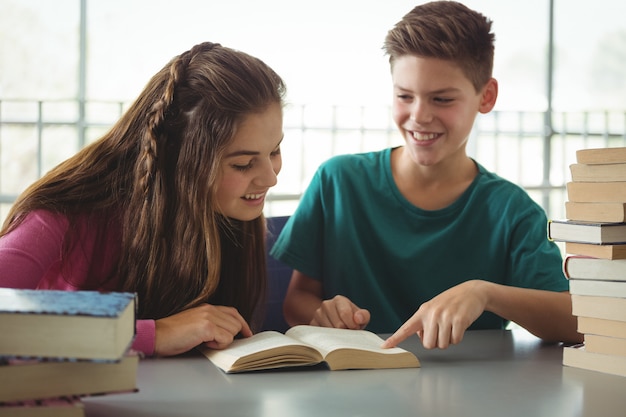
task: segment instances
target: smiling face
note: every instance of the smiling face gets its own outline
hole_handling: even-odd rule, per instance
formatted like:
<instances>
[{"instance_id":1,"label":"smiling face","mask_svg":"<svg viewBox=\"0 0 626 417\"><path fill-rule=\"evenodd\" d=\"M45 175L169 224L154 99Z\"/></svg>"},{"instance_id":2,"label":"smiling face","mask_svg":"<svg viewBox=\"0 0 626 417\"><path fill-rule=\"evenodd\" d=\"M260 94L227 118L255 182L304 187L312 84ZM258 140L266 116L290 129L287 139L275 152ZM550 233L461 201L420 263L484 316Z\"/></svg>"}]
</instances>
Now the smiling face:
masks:
<instances>
[{"instance_id":1,"label":"smiling face","mask_svg":"<svg viewBox=\"0 0 626 417\"><path fill-rule=\"evenodd\" d=\"M459 67L449 61L432 58L426 58L409 55L405 55L396 59L392 68L392 75L394 95L393 102L393 118L405 140L407 153L416 165L431 166L444 162L466 157L465 147L476 116L478 112L485 113L493 108L497 94L497 82L492 78L478 93Z\"/></svg>"},{"instance_id":2,"label":"smiling face","mask_svg":"<svg viewBox=\"0 0 626 417\"><path fill-rule=\"evenodd\" d=\"M218 209L224 216L244 221L252 220L260 216L263 210L266 195L268 190L277 183L277 177L282 165L280 150L280 143L283 137L282 127L283 123L282 109L279 103L273 103L265 111L248 115L238 127L236 134L226 150L225 155L221 163L221 174L216 193Z\"/></svg>"}]
</instances>

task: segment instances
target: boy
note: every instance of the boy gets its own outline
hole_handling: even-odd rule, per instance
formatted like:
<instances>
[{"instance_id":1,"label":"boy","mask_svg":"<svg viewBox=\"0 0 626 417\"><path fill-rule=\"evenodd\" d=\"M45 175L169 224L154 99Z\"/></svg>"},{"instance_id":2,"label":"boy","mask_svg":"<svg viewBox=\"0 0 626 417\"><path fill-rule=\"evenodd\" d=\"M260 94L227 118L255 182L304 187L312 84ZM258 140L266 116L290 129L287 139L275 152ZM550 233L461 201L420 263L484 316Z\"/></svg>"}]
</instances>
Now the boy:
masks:
<instances>
[{"instance_id":1,"label":"boy","mask_svg":"<svg viewBox=\"0 0 626 417\"><path fill-rule=\"evenodd\" d=\"M307 324L347 328L366 328L380 334L396 331L383 346L391 348L415 332L426 348L444 348L460 342L466 329L503 328L512 320L546 341L581 342L571 310L571 301L558 247L546 239L546 214L521 188L491 173L466 155L466 143L477 114L492 111L498 94L498 83L492 76L494 37L489 19L459 3L441 0L415 7L388 33L384 48L389 57L393 86L393 117L405 141L404 146L371 153L337 156L322 164L274 247L272 255L295 268L283 307L288 324Z\"/></svg>"}]
</instances>

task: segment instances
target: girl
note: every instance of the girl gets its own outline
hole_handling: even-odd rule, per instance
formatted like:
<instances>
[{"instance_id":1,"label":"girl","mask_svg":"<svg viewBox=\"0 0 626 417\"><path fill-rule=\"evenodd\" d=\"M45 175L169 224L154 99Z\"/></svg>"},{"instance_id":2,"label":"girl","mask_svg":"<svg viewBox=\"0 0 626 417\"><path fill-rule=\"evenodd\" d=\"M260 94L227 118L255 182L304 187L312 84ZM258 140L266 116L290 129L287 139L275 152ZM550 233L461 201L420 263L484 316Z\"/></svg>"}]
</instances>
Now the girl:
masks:
<instances>
[{"instance_id":1,"label":"girl","mask_svg":"<svg viewBox=\"0 0 626 417\"><path fill-rule=\"evenodd\" d=\"M274 185L281 166L282 110L285 86L281 78L258 58L207 41L174 58L151 79L136 101L107 134L46 174L26 190L13 205L0 234L0 286L18 288L118 291L135 292L138 297L137 334L132 348L148 355L176 355L203 343L216 349L228 346L236 335L250 336L253 316L263 299L265 286L265 222L262 212L267 190Z\"/></svg>"}]
</instances>

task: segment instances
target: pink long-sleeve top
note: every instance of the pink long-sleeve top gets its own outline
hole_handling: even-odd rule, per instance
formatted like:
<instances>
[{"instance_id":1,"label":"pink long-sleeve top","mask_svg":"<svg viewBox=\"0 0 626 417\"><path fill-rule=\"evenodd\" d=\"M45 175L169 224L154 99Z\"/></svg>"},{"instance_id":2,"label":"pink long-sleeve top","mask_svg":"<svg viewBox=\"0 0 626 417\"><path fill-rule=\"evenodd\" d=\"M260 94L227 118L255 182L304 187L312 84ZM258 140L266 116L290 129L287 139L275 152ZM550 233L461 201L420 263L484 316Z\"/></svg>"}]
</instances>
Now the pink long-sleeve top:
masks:
<instances>
[{"instance_id":1,"label":"pink long-sleeve top","mask_svg":"<svg viewBox=\"0 0 626 417\"><path fill-rule=\"evenodd\" d=\"M76 226L79 234L78 244L71 248L65 263L60 263L64 239L69 223L65 216L42 210L37 210L28 214L18 228L0 239L0 287L34 289L80 290L84 289L108 291L119 291L117 279L108 279L117 263L120 255L121 232L119 225L112 224L105 219L80 217ZM131 348L147 355L153 355L155 346L155 320L136 320L136 335Z\"/></svg>"}]
</instances>

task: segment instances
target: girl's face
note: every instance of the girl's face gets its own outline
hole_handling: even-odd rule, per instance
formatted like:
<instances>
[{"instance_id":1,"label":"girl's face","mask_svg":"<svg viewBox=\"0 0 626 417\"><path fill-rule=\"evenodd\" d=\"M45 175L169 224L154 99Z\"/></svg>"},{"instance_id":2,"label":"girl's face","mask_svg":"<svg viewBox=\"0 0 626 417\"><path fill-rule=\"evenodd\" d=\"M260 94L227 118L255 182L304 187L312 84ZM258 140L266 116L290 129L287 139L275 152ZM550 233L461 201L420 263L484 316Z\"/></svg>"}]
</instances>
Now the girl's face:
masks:
<instances>
[{"instance_id":1,"label":"girl's face","mask_svg":"<svg viewBox=\"0 0 626 417\"><path fill-rule=\"evenodd\" d=\"M264 112L247 115L239 126L236 134L226 150L225 155L221 163L221 175L217 187L217 208L220 213L227 217L243 221L253 220L262 214L266 195L269 189L277 183L277 177L282 165L280 146L283 136L283 119L282 108L279 103L272 103Z\"/></svg>"},{"instance_id":2,"label":"girl's face","mask_svg":"<svg viewBox=\"0 0 626 417\"><path fill-rule=\"evenodd\" d=\"M424 166L433 166L465 155L465 147L476 116L479 112L486 113L493 108L497 95L497 82L492 78L481 91L476 92L472 84L459 67L450 61L406 55L398 58L393 64L392 75L394 91L393 106L393 118L405 140L408 153L416 164Z\"/></svg>"}]
</instances>

